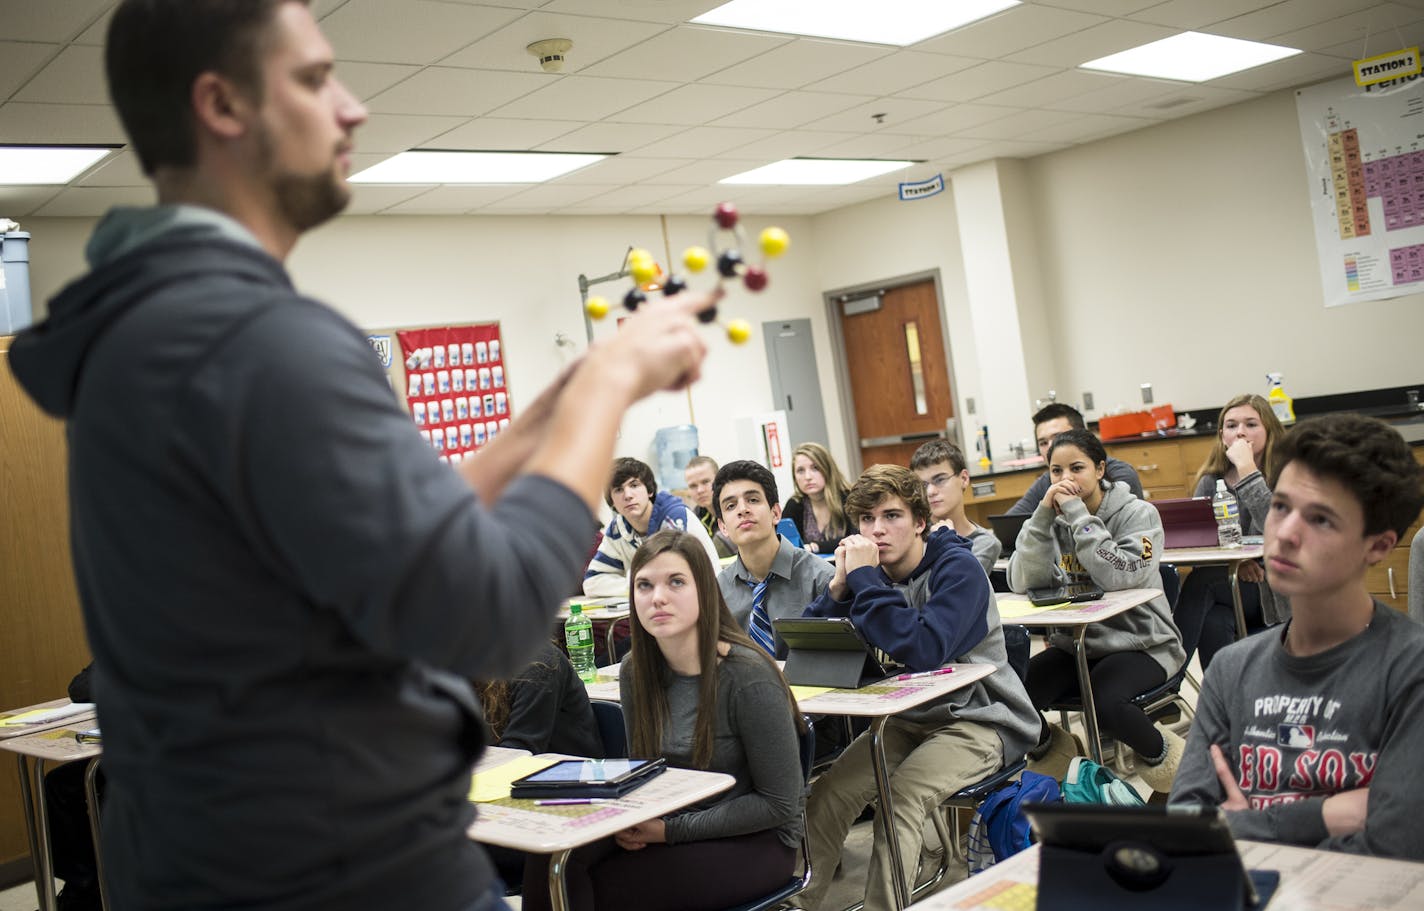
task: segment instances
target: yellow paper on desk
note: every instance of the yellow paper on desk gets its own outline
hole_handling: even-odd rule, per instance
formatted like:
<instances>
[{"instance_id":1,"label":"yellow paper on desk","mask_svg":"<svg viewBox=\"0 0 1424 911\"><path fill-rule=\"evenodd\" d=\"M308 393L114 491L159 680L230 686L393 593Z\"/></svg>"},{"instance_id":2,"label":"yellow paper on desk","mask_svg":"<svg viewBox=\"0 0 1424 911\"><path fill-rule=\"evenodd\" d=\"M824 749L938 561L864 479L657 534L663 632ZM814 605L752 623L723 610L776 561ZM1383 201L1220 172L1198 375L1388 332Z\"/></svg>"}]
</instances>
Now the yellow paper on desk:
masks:
<instances>
[{"instance_id":1,"label":"yellow paper on desk","mask_svg":"<svg viewBox=\"0 0 1424 911\"><path fill-rule=\"evenodd\" d=\"M1040 613L1047 610L1073 606L1071 602L1065 601L1059 604L1044 606L1037 606L1025 599L1002 599L996 602L1001 621L1007 621Z\"/></svg>"},{"instance_id":2,"label":"yellow paper on desk","mask_svg":"<svg viewBox=\"0 0 1424 911\"><path fill-rule=\"evenodd\" d=\"M13 715L0 719L0 726L23 725L34 722L38 716L44 714L45 710L32 710L25 712Z\"/></svg>"},{"instance_id":3,"label":"yellow paper on desk","mask_svg":"<svg viewBox=\"0 0 1424 911\"><path fill-rule=\"evenodd\" d=\"M516 759L480 773L473 776L469 799L474 802L486 802L509 798L513 781L553 765L556 760L541 757L529 756Z\"/></svg>"},{"instance_id":4,"label":"yellow paper on desk","mask_svg":"<svg viewBox=\"0 0 1424 911\"><path fill-rule=\"evenodd\" d=\"M798 703L831 691L833 687L803 686L798 686L794 685L789 687L792 694Z\"/></svg>"}]
</instances>

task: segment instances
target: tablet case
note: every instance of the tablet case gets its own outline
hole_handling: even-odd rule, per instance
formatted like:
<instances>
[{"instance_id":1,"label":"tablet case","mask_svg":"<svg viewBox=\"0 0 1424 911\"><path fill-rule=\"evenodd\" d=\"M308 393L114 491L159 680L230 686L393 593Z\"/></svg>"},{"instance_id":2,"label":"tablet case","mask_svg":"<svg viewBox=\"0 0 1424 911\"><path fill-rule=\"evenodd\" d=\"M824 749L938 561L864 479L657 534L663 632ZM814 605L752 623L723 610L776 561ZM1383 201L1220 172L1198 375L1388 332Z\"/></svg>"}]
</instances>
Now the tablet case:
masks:
<instances>
[{"instance_id":1,"label":"tablet case","mask_svg":"<svg viewBox=\"0 0 1424 911\"><path fill-rule=\"evenodd\" d=\"M776 633L789 647L783 675L790 684L854 689L885 678L890 673L877 657L875 651L860 635L849 618L788 618L772 620Z\"/></svg>"},{"instance_id":2,"label":"tablet case","mask_svg":"<svg viewBox=\"0 0 1424 911\"><path fill-rule=\"evenodd\" d=\"M614 780L594 783L578 783L530 782L529 778L540 773L534 773L511 783L511 797L517 799L601 798L608 799L620 797L639 787L666 770L666 760L658 757Z\"/></svg>"},{"instance_id":3,"label":"tablet case","mask_svg":"<svg viewBox=\"0 0 1424 911\"><path fill-rule=\"evenodd\" d=\"M1216 807L1116 807L1091 805L1043 804L1024 806L1041 844L1036 911L1125 911L1149 907L1155 911L1243 911L1264 906L1280 881L1276 871L1253 871L1249 880L1222 814Z\"/></svg>"}]
</instances>

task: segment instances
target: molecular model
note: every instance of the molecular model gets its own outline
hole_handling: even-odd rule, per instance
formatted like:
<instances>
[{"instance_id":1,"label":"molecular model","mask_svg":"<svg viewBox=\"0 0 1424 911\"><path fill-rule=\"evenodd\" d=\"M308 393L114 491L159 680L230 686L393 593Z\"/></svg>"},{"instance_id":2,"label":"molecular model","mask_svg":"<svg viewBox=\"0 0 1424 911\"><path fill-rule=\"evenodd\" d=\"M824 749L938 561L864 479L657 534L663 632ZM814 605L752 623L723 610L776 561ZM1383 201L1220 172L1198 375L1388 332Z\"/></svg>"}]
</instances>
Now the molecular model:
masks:
<instances>
[{"instance_id":1,"label":"molecular model","mask_svg":"<svg viewBox=\"0 0 1424 911\"><path fill-rule=\"evenodd\" d=\"M739 224L739 214L734 204L723 202L713 212L707 247L691 246L684 251L682 261L687 272L695 274L702 272L715 262L718 284L739 277L748 291L759 292L767 286L769 278L765 265L766 261L784 254L790 242L788 233L779 227L768 227L761 231L757 241L762 256L757 264L746 263L741 252L746 240ZM647 301L646 291L660 283L664 296L671 296L686 289L688 283L676 274L663 275L663 270L648 250L636 248L629 252L627 267L636 285L623 297L623 306L631 313ZM751 337L751 325L744 319L732 319L725 326L727 337L734 344L744 344ZM610 304L605 298L594 296L586 301L585 310L592 319L601 320L610 312ZM718 246L719 234L731 231L736 245L724 248ZM700 312L699 317L705 324L717 321L716 307Z\"/></svg>"}]
</instances>

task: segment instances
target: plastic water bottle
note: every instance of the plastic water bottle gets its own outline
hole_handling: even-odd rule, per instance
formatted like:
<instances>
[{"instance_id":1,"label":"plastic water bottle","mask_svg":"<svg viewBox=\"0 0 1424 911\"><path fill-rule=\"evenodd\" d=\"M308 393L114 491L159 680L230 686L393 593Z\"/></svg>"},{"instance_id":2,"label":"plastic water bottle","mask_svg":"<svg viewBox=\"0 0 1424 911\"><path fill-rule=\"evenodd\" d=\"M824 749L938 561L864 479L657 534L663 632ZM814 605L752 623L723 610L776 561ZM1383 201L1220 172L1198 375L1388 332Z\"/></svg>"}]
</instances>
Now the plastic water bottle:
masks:
<instances>
[{"instance_id":1,"label":"plastic water bottle","mask_svg":"<svg viewBox=\"0 0 1424 911\"><path fill-rule=\"evenodd\" d=\"M1233 548L1240 547L1242 543L1242 533L1239 517L1239 505L1237 500L1227 487L1224 479L1217 479L1216 490L1213 499L1213 509L1218 527L1218 537L1219 545L1224 548Z\"/></svg>"},{"instance_id":2,"label":"plastic water bottle","mask_svg":"<svg viewBox=\"0 0 1424 911\"><path fill-rule=\"evenodd\" d=\"M581 680L586 683L594 682L597 671L592 626L591 621L583 615L581 604L571 604L569 616L565 623L565 642L572 666Z\"/></svg>"}]
</instances>

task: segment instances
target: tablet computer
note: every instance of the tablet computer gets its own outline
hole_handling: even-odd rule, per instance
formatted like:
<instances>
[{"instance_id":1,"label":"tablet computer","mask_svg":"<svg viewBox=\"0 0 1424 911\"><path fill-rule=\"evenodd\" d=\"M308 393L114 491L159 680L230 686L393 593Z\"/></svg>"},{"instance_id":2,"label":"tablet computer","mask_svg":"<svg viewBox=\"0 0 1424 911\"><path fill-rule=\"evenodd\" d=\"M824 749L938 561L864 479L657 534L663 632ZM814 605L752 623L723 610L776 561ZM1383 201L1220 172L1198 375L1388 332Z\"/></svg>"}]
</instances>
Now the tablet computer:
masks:
<instances>
[{"instance_id":1,"label":"tablet computer","mask_svg":"<svg viewBox=\"0 0 1424 911\"><path fill-rule=\"evenodd\" d=\"M1104 595L1104 590L1090 582L1088 583L1077 583L1053 587L1028 589L1027 595L1032 605L1045 606L1073 602L1086 602L1101 599Z\"/></svg>"},{"instance_id":2,"label":"tablet computer","mask_svg":"<svg viewBox=\"0 0 1424 911\"><path fill-rule=\"evenodd\" d=\"M880 651L866 642L849 618L803 618L773 619L774 630L789 648L783 675L793 685L857 688L889 676L891 672Z\"/></svg>"},{"instance_id":3,"label":"tablet computer","mask_svg":"<svg viewBox=\"0 0 1424 911\"><path fill-rule=\"evenodd\" d=\"M651 760L617 758L600 760L588 759L561 760L545 768L513 781L511 785L511 797L520 799L569 797L608 798L622 796L665 770L666 763L663 757Z\"/></svg>"},{"instance_id":4,"label":"tablet computer","mask_svg":"<svg viewBox=\"0 0 1424 911\"><path fill-rule=\"evenodd\" d=\"M1024 811L1040 845L1040 898L1051 896L1047 904L1040 902L1041 911L1091 906L1102 911L1127 907L1252 909L1264 905L1280 880L1274 871L1247 871L1242 863L1224 813L1216 806L1131 806L1055 803L1025 805Z\"/></svg>"}]
</instances>

